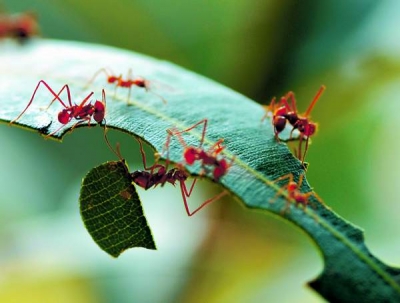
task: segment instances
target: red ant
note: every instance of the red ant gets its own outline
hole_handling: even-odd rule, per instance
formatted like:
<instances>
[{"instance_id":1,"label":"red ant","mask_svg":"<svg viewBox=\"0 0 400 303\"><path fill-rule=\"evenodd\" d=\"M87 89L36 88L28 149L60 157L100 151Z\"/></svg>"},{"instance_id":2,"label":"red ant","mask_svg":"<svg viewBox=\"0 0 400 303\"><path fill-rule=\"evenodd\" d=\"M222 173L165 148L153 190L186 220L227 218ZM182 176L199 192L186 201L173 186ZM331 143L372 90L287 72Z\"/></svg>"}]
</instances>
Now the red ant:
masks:
<instances>
[{"instance_id":1,"label":"red ant","mask_svg":"<svg viewBox=\"0 0 400 303\"><path fill-rule=\"evenodd\" d=\"M279 133L283 131L286 126L287 121L293 126L290 135L291 137L294 130L296 129L300 132L299 143L299 148L297 154L297 156L303 163L308 149L309 142L309 138L314 135L317 130L317 124L309 120L309 117L313 108L325 89L325 85L322 85L306 111L302 116L297 113L296 100L293 92L291 91L283 96L277 106L275 97L273 98L270 104L266 109L273 114L272 118L272 122L275 134L275 138L279 141ZM303 154L302 149L303 140L305 140L305 149ZM291 101L291 107L288 102L289 98ZM262 119L263 120L267 117L267 113Z\"/></svg>"},{"instance_id":2,"label":"red ant","mask_svg":"<svg viewBox=\"0 0 400 303\"><path fill-rule=\"evenodd\" d=\"M37 34L38 30L37 18L35 13L31 12L26 12L24 13L11 15L5 14L0 14L0 37L13 37L18 38L19 42L23 42L27 39Z\"/></svg>"},{"instance_id":3,"label":"red ant","mask_svg":"<svg viewBox=\"0 0 400 303\"><path fill-rule=\"evenodd\" d=\"M313 191L306 193L302 193L299 189L301 186L304 178L304 174L300 175L299 180L297 183L294 181L294 177L292 173L290 173L280 177L274 181L274 183L280 181L284 180L289 179L289 182L280 189L276 194L275 198L282 194L285 189L287 192L287 197L289 201L294 201L298 205L302 205L305 209L309 203L309 197L314 196L322 205L323 203L322 199ZM284 213L290 208L290 203L288 203L282 213ZM272 200L271 202L275 199Z\"/></svg>"},{"instance_id":4,"label":"red ant","mask_svg":"<svg viewBox=\"0 0 400 303\"><path fill-rule=\"evenodd\" d=\"M104 120L105 122L106 101L106 97L104 88L102 91L102 101L96 100L94 104L90 103L86 104L94 93L92 92L84 98L82 102L78 105L76 104L72 105L70 90L67 84L62 87L60 91L56 94L53 90L44 80L40 80L37 85L28 104L24 110L19 114L19 116L10 122L10 125L16 122L26 111L32 103L36 93L42 83L54 97L54 98L48 106L46 110L52 105L55 100L58 100L64 108L58 114L58 121L62 124L60 128L49 134L45 137L48 137L56 133L73 119L79 120L72 126L71 131L78 125L87 121L89 126L92 118L98 123L100 123ZM68 101L68 106L61 100L60 95L64 89L67 91Z\"/></svg>"},{"instance_id":5,"label":"red ant","mask_svg":"<svg viewBox=\"0 0 400 303\"><path fill-rule=\"evenodd\" d=\"M88 86L98 77L100 73L104 73L107 78L107 82L110 84L115 84L115 96L117 87L129 88L127 100L128 106L130 103L130 98L132 86L136 86L141 88L145 88L146 92L151 92L162 100L165 105L167 102L161 95L157 94L150 90L151 85L149 81L143 78L139 77L132 79L132 71L130 68L128 71L127 78L124 80L121 73L118 77L110 68L101 68L96 72L90 80L87 85Z\"/></svg>"},{"instance_id":6,"label":"red ant","mask_svg":"<svg viewBox=\"0 0 400 303\"><path fill-rule=\"evenodd\" d=\"M234 156L229 164L225 158L219 158L218 155L226 148L220 144L225 140L220 139L210 147L208 151L205 151L202 147L205 137L207 127L208 119L203 119L190 127L182 131L179 131L175 129L167 129L168 135L166 146L168 150L171 136L177 136L181 144L184 148L183 155L186 164L193 165L196 161L200 161L202 170L208 173L212 168L212 173L213 179L217 181L227 173L229 169L232 165L234 161L235 157ZM189 131L201 124L203 124L203 128L200 143L198 147L188 146L184 140L181 134Z\"/></svg>"},{"instance_id":7,"label":"red ant","mask_svg":"<svg viewBox=\"0 0 400 303\"><path fill-rule=\"evenodd\" d=\"M167 182L175 186L177 182L179 183L186 212L188 216L192 216L208 204L219 199L229 192L224 191L218 195L205 201L198 207L194 211L190 211L187 200L191 195L198 178L195 178L189 188L186 185L186 181L189 175L180 165L171 169L168 169L169 160L167 159L166 165L156 163L149 167L147 167L145 154L141 140L138 139L144 170L145 171L135 171L130 174L133 182L147 191L150 187L155 187L159 185L164 186ZM113 149L108 141L107 137L105 137L108 145L115 154L119 157L121 161L124 161L119 150L119 145L117 145L117 152Z\"/></svg>"}]
</instances>

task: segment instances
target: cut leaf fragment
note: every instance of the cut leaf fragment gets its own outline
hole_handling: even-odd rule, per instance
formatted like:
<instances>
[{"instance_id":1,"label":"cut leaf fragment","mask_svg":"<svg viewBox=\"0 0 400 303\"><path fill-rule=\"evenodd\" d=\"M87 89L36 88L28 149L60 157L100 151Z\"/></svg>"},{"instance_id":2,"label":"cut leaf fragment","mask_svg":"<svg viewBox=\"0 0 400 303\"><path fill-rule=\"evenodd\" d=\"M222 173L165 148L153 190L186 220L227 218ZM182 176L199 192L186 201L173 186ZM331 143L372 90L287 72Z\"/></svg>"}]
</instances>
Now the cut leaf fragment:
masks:
<instances>
[{"instance_id":1,"label":"cut leaf fragment","mask_svg":"<svg viewBox=\"0 0 400 303\"><path fill-rule=\"evenodd\" d=\"M88 231L94 240L102 249L113 257L117 257L128 248L139 247L150 249L156 249L152 235L146 219L144 215L140 200L133 184L126 166L122 161L117 162L108 162L92 169L83 179L80 197L80 210L83 221Z\"/></svg>"}]
</instances>

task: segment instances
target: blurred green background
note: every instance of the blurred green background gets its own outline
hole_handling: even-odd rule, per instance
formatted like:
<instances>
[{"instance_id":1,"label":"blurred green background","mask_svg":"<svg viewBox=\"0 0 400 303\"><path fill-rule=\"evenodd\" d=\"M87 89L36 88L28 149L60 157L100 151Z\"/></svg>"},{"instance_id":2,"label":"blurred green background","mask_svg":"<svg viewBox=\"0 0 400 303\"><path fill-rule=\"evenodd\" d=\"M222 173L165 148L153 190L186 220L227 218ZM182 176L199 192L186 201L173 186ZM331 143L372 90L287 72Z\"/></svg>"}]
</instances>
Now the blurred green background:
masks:
<instances>
[{"instance_id":1,"label":"blurred green background","mask_svg":"<svg viewBox=\"0 0 400 303\"><path fill-rule=\"evenodd\" d=\"M310 183L327 204L342 216L365 229L366 242L374 254L391 265L400 264L398 181L400 174L398 122L400 82L400 2L393 0L315 1L241 0L201 1L55 0L51 1L7 0L0 6L7 12L35 11L38 15L43 37L100 43L132 50L173 62L224 84L264 104L290 90L296 93L299 109L304 111L322 83L328 88L311 114L321 127L309 150L307 160L310 164L307 176ZM316 277L322 268L322 260L314 245L304 233L276 217L246 209L231 199L215 203L192 218L186 218L179 191L168 186L147 192L139 190L159 251L135 249L126 252L117 260L111 259L93 243L80 220L78 198L81 179L91 167L116 158L104 145L100 128L76 130L60 144L17 128L2 126L0 130L2 153L0 161L0 302L325 302L322 298L305 286L305 282ZM120 141L132 169L141 167L137 146L130 136L110 131L113 141ZM201 201L219 189L206 186L194 200Z\"/></svg>"}]
</instances>

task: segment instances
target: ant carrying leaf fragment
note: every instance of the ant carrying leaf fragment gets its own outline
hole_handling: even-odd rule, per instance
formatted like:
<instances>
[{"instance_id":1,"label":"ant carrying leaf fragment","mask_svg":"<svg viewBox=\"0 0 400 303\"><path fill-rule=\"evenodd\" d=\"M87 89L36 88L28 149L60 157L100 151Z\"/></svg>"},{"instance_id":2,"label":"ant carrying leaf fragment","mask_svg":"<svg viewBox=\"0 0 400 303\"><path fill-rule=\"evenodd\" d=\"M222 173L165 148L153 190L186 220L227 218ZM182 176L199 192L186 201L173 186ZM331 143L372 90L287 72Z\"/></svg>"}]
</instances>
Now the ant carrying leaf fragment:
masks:
<instances>
[{"instance_id":1,"label":"ant carrying leaf fragment","mask_svg":"<svg viewBox=\"0 0 400 303\"><path fill-rule=\"evenodd\" d=\"M185 170L184 165L191 165L197 161L201 162L201 166L205 174L212 170L213 180L217 181L227 173L232 164L234 159L229 163L223 158L218 157L219 153L225 148L221 146L221 139L216 143L207 151L202 148L205 132L206 134L207 118L180 132L175 129L169 130L165 146L168 155L170 141L172 136L177 136L184 147L183 155L185 159L183 163L179 163L170 169L171 162L167 156L166 164L161 164L157 161L152 166L148 167L146 161L146 156L143 147L142 141L138 139L144 170L138 170L131 173L132 182L146 190L158 186L163 186L168 183L174 185L179 184L186 212L188 216L192 216L204 207L228 194L227 189L201 203L195 210L191 211L187 200L191 195L199 177L195 177L190 186L186 186L186 180L190 177L189 173ZM203 124L202 138L199 147L187 146L180 134L187 132L201 124ZM105 135L107 145L118 157L123 162L123 158L120 152L119 146L114 150Z\"/></svg>"}]
</instances>

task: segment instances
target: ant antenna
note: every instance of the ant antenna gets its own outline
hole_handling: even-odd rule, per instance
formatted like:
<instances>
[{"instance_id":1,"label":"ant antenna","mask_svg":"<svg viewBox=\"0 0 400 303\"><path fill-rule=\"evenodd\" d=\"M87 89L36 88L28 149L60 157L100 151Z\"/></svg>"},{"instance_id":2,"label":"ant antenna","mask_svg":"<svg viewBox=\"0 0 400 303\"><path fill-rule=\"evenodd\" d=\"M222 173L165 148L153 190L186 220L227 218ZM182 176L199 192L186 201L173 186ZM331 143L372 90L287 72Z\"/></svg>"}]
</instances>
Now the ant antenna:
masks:
<instances>
[{"instance_id":1,"label":"ant antenna","mask_svg":"<svg viewBox=\"0 0 400 303\"><path fill-rule=\"evenodd\" d=\"M316 95L311 103L308 108L304 115L306 116L304 117L308 117L316 103L321 96L325 89L326 89L325 85L322 85L318 91Z\"/></svg>"}]
</instances>

